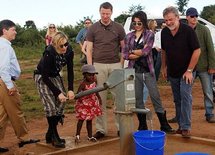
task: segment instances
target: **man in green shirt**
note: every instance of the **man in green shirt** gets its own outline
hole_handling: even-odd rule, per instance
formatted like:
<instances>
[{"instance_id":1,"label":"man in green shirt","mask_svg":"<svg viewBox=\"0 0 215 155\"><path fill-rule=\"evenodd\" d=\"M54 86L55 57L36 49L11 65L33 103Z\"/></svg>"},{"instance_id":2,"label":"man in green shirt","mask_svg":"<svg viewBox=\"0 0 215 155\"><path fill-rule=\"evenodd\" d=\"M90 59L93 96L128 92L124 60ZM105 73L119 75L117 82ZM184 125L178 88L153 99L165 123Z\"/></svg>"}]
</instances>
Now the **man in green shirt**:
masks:
<instances>
[{"instance_id":1,"label":"man in green shirt","mask_svg":"<svg viewBox=\"0 0 215 155\"><path fill-rule=\"evenodd\" d=\"M192 27L195 31L200 44L201 52L198 63L197 62L196 69L196 77L198 76L200 79L204 96L204 104L206 112L205 113L206 121L209 123L215 123L215 119L213 111L214 109L213 99L212 80L212 76L214 72L215 74L215 54L211 35L210 31L207 27L203 25L198 22L198 13L196 9L191 7L186 12L186 16L188 23L188 25Z\"/></svg>"}]
</instances>

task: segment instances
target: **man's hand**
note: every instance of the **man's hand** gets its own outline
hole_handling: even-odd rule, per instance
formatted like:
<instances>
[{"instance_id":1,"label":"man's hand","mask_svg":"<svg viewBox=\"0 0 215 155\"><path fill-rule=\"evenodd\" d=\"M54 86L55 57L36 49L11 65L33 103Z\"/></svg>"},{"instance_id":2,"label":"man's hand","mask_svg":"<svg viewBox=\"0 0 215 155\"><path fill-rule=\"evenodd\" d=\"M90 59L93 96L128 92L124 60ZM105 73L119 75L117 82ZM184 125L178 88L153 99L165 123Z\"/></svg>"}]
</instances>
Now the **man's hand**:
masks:
<instances>
[{"instance_id":1,"label":"man's hand","mask_svg":"<svg viewBox=\"0 0 215 155\"><path fill-rule=\"evenodd\" d=\"M186 84L192 84L193 80L193 76L192 72L188 71L186 71L183 75L183 79L185 80Z\"/></svg>"},{"instance_id":2,"label":"man's hand","mask_svg":"<svg viewBox=\"0 0 215 155\"><path fill-rule=\"evenodd\" d=\"M215 73L215 69L208 69L208 73L210 74L214 74Z\"/></svg>"},{"instance_id":3,"label":"man's hand","mask_svg":"<svg viewBox=\"0 0 215 155\"><path fill-rule=\"evenodd\" d=\"M168 68L164 67L162 69L162 75L165 80L167 79L167 69Z\"/></svg>"}]
</instances>

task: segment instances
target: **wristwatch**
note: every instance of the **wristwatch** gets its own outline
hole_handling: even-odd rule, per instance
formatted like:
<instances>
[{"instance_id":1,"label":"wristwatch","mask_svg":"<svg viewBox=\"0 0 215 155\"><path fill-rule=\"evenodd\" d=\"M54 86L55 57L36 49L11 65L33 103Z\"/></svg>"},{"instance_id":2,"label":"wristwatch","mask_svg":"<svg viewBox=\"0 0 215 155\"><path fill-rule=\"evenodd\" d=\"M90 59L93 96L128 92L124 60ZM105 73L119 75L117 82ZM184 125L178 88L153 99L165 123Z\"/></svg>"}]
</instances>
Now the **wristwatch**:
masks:
<instances>
[{"instance_id":1,"label":"wristwatch","mask_svg":"<svg viewBox=\"0 0 215 155\"><path fill-rule=\"evenodd\" d=\"M187 73L188 72L192 73L193 71L193 69L187 69Z\"/></svg>"}]
</instances>

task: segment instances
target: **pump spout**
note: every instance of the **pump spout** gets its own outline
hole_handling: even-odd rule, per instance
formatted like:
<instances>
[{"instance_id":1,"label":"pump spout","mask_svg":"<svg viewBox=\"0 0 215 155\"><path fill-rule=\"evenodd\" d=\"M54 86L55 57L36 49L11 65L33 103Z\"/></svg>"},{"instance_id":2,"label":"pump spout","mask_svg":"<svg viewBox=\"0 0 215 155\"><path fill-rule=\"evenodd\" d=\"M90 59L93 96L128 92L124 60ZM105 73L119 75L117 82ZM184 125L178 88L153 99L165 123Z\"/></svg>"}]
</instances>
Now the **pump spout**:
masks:
<instances>
[{"instance_id":1,"label":"pump spout","mask_svg":"<svg viewBox=\"0 0 215 155\"><path fill-rule=\"evenodd\" d=\"M139 113L146 114L147 120L152 120L152 111L151 113L150 109L146 108L142 109L138 108L131 108L131 111L134 113Z\"/></svg>"}]
</instances>

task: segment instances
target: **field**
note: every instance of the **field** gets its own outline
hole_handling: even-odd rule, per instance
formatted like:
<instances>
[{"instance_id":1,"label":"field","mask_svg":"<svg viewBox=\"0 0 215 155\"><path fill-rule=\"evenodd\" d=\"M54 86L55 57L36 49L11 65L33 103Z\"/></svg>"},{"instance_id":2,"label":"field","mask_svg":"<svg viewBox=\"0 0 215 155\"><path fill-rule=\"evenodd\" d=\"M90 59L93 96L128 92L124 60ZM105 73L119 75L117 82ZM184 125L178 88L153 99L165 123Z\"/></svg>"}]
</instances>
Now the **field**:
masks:
<instances>
[{"instance_id":1,"label":"field","mask_svg":"<svg viewBox=\"0 0 215 155\"><path fill-rule=\"evenodd\" d=\"M17 53L22 70L22 74L20 78L17 82L20 92L22 96L22 107L25 114L30 133L32 137L39 138L44 142L44 134L46 131L47 126L46 119L44 118L43 109L32 76L33 71L38 63L39 59L43 52L34 53L35 51L31 50L27 50L28 54L21 54L25 51L21 51L17 50L21 53ZM214 129L214 124L210 124L205 121L204 112L203 101L203 97L200 83L198 79L194 82L193 91L193 101L192 124L192 130L191 132L193 136L207 138L215 140ZM161 96L162 101L164 106L167 111L167 117L172 118L175 113L171 90L169 84L167 83L161 78L158 83L159 89ZM73 102L67 104L66 109L66 115L65 122L64 126L59 126L60 134L64 137L71 137L75 135L76 127L76 120L73 111ZM12 128L9 123L4 141L1 145L9 148L10 152L6 154L15 154L21 150L17 146L18 141L15 136ZM109 99L108 106L108 125L109 132L107 136L116 137L116 130L113 119L113 104L110 97ZM81 65L79 61L80 56L78 52L75 52L74 64L75 76L75 92L77 89L77 85L81 79L81 75L80 70ZM153 113L153 129L159 129L159 125L158 120L154 112ZM153 111L153 108L150 99L147 102L147 107ZM83 125L82 134L82 138L86 137L86 129ZM35 145L30 145L23 148L28 151ZM137 126L137 120L134 115L135 129ZM178 128L177 124L171 124L174 129ZM102 148L104 153L109 151ZM190 144L186 144L188 148ZM93 127L94 132L96 127Z\"/></svg>"}]
</instances>

